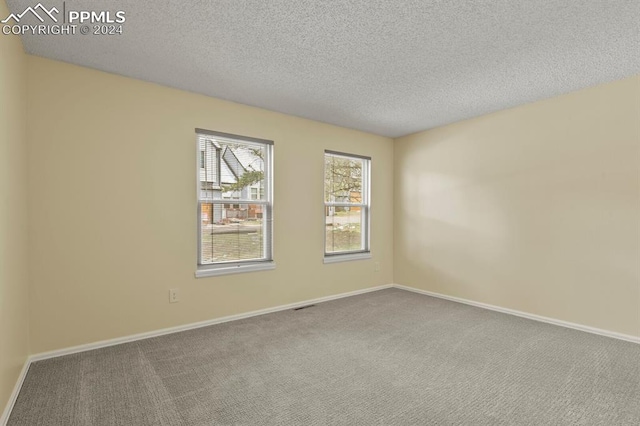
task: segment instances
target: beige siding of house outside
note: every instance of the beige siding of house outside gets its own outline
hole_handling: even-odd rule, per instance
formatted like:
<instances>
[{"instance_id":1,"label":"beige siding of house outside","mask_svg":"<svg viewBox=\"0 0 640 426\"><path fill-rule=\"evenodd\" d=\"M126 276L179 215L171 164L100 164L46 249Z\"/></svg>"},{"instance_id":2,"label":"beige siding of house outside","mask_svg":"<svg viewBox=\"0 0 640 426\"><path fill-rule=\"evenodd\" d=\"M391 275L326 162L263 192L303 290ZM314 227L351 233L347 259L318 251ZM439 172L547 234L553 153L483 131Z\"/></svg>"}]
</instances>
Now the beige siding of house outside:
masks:
<instances>
[{"instance_id":1,"label":"beige siding of house outside","mask_svg":"<svg viewBox=\"0 0 640 426\"><path fill-rule=\"evenodd\" d=\"M26 129L27 108L26 97L26 56L23 52L22 44L18 37L0 34L0 416L4 410L29 352L28 311L27 236L27 152ZM4 19L9 13L4 1L0 0L0 19Z\"/></svg>"},{"instance_id":2,"label":"beige siding of house outside","mask_svg":"<svg viewBox=\"0 0 640 426\"><path fill-rule=\"evenodd\" d=\"M401 138L395 141L395 227L395 282L421 289L640 337L640 75L625 79Z\"/></svg>"}]
</instances>

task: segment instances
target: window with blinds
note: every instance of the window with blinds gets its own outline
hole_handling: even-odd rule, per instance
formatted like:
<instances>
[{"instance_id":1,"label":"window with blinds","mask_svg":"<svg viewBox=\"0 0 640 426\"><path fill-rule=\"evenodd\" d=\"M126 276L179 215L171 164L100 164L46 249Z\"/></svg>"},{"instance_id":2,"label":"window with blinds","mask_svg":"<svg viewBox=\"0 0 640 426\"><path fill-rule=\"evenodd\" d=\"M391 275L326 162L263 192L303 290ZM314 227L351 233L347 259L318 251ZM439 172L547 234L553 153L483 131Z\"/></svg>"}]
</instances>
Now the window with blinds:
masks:
<instances>
[{"instance_id":1,"label":"window with blinds","mask_svg":"<svg viewBox=\"0 0 640 426\"><path fill-rule=\"evenodd\" d=\"M325 262L372 257L369 253L370 205L369 201L370 175L370 158L366 157L329 151L325 151L324 201L325 231Z\"/></svg>"},{"instance_id":2,"label":"window with blinds","mask_svg":"<svg viewBox=\"0 0 640 426\"><path fill-rule=\"evenodd\" d=\"M197 276L207 276L235 272L273 268L272 255L272 156L273 142L265 140L234 135L200 129L196 129L198 157L198 267Z\"/></svg>"}]
</instances>

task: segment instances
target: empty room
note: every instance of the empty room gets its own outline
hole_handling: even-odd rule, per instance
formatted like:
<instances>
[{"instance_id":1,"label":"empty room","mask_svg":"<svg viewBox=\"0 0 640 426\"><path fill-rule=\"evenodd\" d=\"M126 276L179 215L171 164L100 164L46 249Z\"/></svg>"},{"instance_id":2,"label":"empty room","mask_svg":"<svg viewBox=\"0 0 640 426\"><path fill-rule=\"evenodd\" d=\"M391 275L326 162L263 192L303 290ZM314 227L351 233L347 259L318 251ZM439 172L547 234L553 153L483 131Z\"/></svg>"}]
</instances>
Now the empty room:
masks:
<instances>
[{"instance_id":1,"label":"empty room","mask_svg":"<svg viewBox=\"0 0 640 426\"><path fill-rule=\"evenodd\" d=\"M0 0L0 426L409 425L640 425L640 3L636 0L515 1L511 0L408 1L358 0L214 0L208 1Z\"/></svg>"}]
</instances>

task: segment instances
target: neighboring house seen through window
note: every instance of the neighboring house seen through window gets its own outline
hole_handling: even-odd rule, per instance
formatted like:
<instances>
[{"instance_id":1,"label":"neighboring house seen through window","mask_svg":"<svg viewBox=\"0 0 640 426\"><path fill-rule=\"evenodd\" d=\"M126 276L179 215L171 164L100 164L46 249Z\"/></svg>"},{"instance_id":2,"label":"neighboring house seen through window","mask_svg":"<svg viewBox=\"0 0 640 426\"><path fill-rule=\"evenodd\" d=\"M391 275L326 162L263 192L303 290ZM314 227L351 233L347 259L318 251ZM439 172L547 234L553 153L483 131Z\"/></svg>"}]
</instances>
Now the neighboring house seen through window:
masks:
<instances>
[{"instance_id":1,"label":"neighboring house seen through window","mask_svg":"<svg viewBox=\"0 0 640 426\"><path fill-rule=\"evenodd\" d=\"M196 129L200 165L198 185L198 268L196 273L197 277L274 268L272 257L272 157L273 142L269 141L210 131Z\"/></svg>"},{"instance_id":2,"label":"neighboring house seen through window","mask_svg":"<svg viewBox=\"0 0 640 426\"><path fill-rule=\"evenodd\" d=\"M370 211L369 193L370 189L370 158L366 157L329 151L325 151L324 202L325 228L325 263L366 258L371 258L369 247Z\"/></svg>"}]
</instances>

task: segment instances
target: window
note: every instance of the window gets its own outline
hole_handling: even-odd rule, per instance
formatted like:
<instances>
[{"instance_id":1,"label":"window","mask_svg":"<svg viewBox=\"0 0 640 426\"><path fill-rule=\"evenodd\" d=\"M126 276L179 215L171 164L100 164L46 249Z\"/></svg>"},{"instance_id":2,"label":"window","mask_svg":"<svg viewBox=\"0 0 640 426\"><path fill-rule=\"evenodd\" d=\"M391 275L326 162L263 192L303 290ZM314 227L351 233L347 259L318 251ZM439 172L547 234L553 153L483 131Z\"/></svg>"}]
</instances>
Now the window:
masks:
<instances>
[{"instance_id":1,"label":"window","mask_svg":"<svg viewBox=\"0 0 640 426\"><path fill-rule=\"evenodd\" d=\"M324 202L325 230L325 263L359 259L370 258L369 239L370 205L369 197L370 183L370 158L348 154L325 151Z\"/></svg>"},{"instance_id":2,"label":"window","mask_svg":"<svg viewBox=\"0 0 640 426\"><path fill-rule=\"evenodd\" d=\"M263 188L253 187L251 189L251 200L260 199L263 197Z\"/></svg>"},{"instance_id":3,"label":"window","mask_svg":"<svg viewBox=\"0 0 640 426\"><path fill-rule=\"evenodd\" d=\"M196 129L199 157L198 184L198 258L196 276L200 277L275 268L272 256L272 156L273 142L264 140Z\"/></svg>"}]
</instances>

